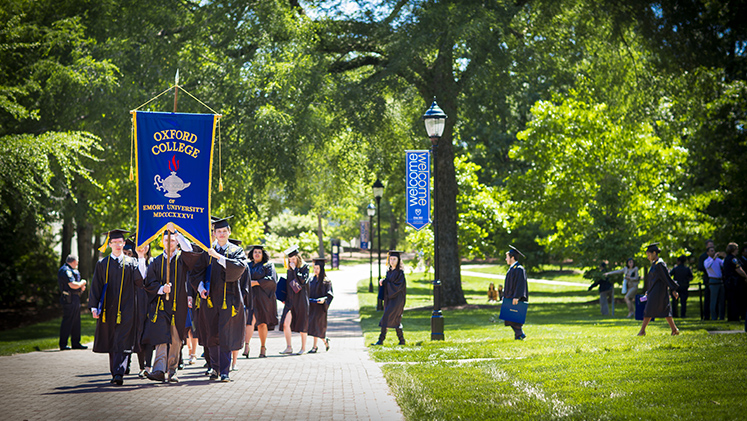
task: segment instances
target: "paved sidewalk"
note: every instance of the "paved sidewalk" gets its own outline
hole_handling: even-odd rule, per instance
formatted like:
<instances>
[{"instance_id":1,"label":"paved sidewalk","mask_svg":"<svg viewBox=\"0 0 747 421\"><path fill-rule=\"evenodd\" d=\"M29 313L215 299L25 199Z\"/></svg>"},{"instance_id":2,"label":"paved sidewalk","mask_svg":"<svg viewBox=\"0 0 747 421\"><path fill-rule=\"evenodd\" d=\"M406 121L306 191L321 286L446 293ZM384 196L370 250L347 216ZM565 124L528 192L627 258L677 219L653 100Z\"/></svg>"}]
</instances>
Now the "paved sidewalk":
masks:
<instances>
[{"instance_id":1,"label":"paved sidewalk","mask_svg":"<svg viewBox=\"0 0 747 421\"><path fill-rule=\"evenodd\" d=\"M109 385L108 355L84 350L36 352L0 358L0 395L3 399L2 419L14 420L85 419L130 419L161 418L191 420L199 419L376 420L402 420L403 416L382 375L381 368L368 357L358 320L357 280L368 277L368 264L327 272L333 283L335 297L330 308L328 335L331 340L331 351L301 356L280 356L286 344L281 332L275 330L268 338L266 359L258 359L259 341L256 335L252 340L249 360L240 356L238 364L239 371L231 372L231 383L210 382L204 375L203 359L179 372L180 384L162 384L140 379L135 375L125 376L124 386ZM294 351L300 349L300 337L294 333L293 340ZM138 364L134 360L131 371L137 373ZM308 338L307 349L312 347L312 338Z\"/></svg>"}]
</instances>

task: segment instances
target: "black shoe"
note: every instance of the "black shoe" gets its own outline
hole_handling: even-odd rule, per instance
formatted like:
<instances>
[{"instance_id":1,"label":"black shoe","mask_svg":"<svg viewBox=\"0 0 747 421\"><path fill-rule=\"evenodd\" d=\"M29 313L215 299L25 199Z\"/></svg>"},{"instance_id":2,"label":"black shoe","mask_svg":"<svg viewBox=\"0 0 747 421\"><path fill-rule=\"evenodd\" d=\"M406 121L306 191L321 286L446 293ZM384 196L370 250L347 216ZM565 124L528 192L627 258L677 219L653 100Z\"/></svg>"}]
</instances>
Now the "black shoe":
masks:
<instances>
[{"instance_id":1,"label":"black shoe","mask_svg":"<svg viewBox=\"0 0 747 421\"><path fill-rule=\"evenodd\" d=\"M182 363L178 364L178 368L179 370L183 370L184 369L184 365L185 364Z\"/></svg>"},{"instance_id":2,"label":"black shoe","mask_svg":"<svg viewBox=\"0 0 747 421\"><path fill-rule=\"evenodd\" d=\"M220 381L223 382L230 382L230 379L228 375L226 374L222 374L220 377Z\"/></svg>"},{"instance_id":3,"label":"black shoe","mask_svg":"<svg viewBox=\"0 0 747 421\"><path fill-rule=\"evenodd\" d=\"M60 349L61 351L73 349L71 347L67 346L64 346L60 347Z\"/></svg>"},{"instance_id":4,"label":"black shoe","mask_svg":"<svg viewBox=\"0 0 747 421\"><path fill-rule=\"evenodd\" d=\"M123 376L118 374L119 375L115 375L113 379L113 383L117 385L123 385Z\"/></svg>"},{"instance_id":5,"label":"black shoe","mask_svg":"<svg viewBox=\"0 0 747 421\"><path fill-rule=\"evenodd\" d=\"M72 346L72 349L75 349L84 350L89 348L85 345L84 345L78 344L80 345L76 345Z\"/></svg>"},{"instance_id":6,"label":"black shoe","mask_svg":"<svg viewBox=\"0 0 747 421\"><path fill-rule=\"evenodd\" d=\"M217 380L219 377L218 373L214 370L211 370L211 371L209 379L212 380Z\"/></svg>"},{"instance_id":7,"label":"black shoe","mask_svg":"<svg viewBox=\"0 0 747 421\"><path fill-rule=\"evenodd\" d=\"M310 351L307 352L310 354L314 354L318 352L318 348L317 347L313 347Z\"/></svg>"},{"instance_id":8,"label":"black shoe","mask_svg":"<svg viewBox=\"0 0 747 421\"><path fill-rule=\"evenodd\" d=\"M156 381L161 382L165 381L165 374L164 372L159 370L160 371L155 371L147 375L147 378L153 381Z\"/></svg>"},{"instance_id":9,"label":"black shoe","mask_svg":"<svg viewBox=\"0 0 747 421\"><path fill-rule=\"evenodd\" d=\"M405 340L401 340L400 342L399 340L399 345L406 345L406 344Z\"/></svg>"},{"instance_id":10,"label":"black shoe","mask_svg":"<svg viewBox=\"0 0 747 421\"><path fill-rule=\"evenodd\" d=\"M383 345L383 341L380 340L376 342L371 344L371 346L381 346Z\"/></svg>"},{"instance_id":11,"label":"black shoe","mask_svg":"<svg viewBox=\"0 0 747 421\"><path fill-rule=\"evenodd\" d=\"M325 338L325 345L326 351L329 351L330 347L330 340L329 338Z\"/></svg>"}]
</instances>

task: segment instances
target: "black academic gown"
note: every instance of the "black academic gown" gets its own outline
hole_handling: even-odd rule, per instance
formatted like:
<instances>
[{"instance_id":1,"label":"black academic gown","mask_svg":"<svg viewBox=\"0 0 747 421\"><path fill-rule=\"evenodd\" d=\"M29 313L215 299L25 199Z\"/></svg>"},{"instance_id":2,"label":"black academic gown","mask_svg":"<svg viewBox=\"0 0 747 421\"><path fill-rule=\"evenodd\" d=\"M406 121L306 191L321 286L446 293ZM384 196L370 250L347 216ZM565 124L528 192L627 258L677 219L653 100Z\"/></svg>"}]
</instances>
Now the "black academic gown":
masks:
<instances>
[{"instance_id":1,"label":"black academic gown","mask_svg":"<svg viewBox=\"0 0 747 421\"><path fill-rule=\"evenodd\" d=\"M275 294L277 283L277 275L272 263L261 263L249 262L248 269L252 281L256 281L260 284L252 287L254 317L256 318L255 331L258 325L263 324L267 325L268 330L273 330L278 325L277 310L277 302Z\"/></svg>"},{"instance_id":2,"label":"black academic gown","mask_svg":"<svg viewBox=\"0 0 747 421\"><path fill-rule=\"evenodd\" d=\"M384 305L383 314L378 326L385 328L401 328L401 321L406 301L406 281L404 272L399 269L388 269L382 285Z\"/></svg>"},{"instance_id":3,"label":"black academic gown","mask_svg":"<svg viewBox=\"0 0 747 421\"><path fill-rule=\"evenodd\" d=\"M96 263L90 289L90 307L98 307L102 294L104 298L102 312L97 320L93 351L97 353L118 353L132 350L136 342L137 331L135 301L136 289L143 287L143 279L138 267L138 259L122 255L122 264L109 255Z\"/></svg>"},{"instance_id":4,"label":"black academic gown","mask_svg":"<svg viewBox=\"0 0 747 421\"><path fill-rule=\"evenodd\" d=\"M660 317L672 317L672 311L669 297L670 293L678 288L678 284L670 277L669 272L663 259L659 258L657 262L653 265L646 275L646 285L648 285L647 300L644 312L644 317L649 317L653 318Z\"/></svg>"},{"instance_id":5,"label":"black academic gown","mask_svg":"<svg viewBox=\"0 0 747 421\"><path fill-rule=\"evenodd\" d=\"M504 293L504 299L510 299L517 298L521 301L528 301L528 286L525 268L517 262L509 268L505 278Z\"/></svg>"},{"instance_id":6,"label":"black academic gown","mask_svg":"<svg viewBox=\"0 0 747 421\"><path fill-rule=\"evenodd\" d=\"M243 300L245 312L245 321L246 325L252 324L253 316L253 293L250 281L250 274L249 270L245 270L242 274L240 278L239 283Z\"/></svg>"},{"instance_id":7,"label":"black academic gown","mask_svg":"<svg viewBox=\"0 0 747 421\"><path fill-rule=\"evenodd\" d=\"M169 276L172 287L167 299L165 294L159 295L158 291L166 282L167 260L164 254L158 255L148 267L144 288L149 298L149 305L143 335L140 341L144 344L158 345L171 342L171 325L176 326L181 340L187 339L185 329L188 310L188 291L187 284L189 271L200 259L199 255L192 253L179 253L176 258L172 258L168 264Z\"/></svg>"},{"instance_id":8,"label":"black academic gown","mask_svg":"<svg viewBox=\"0 0 747 421\"><path fill-rule=\"evenodd\" d=\"M316 299L325 297L326 299L324 304L309 302L309 317L308 334L315 337L322 338L326 337L328 309L333 298L333 292L331 282L326 278L320 282L315 275L309 286L309 299Z\"/></svg>"},{"instance_id":9,"label":"black academic gown","mask_svg":"<svg viewBox=\"0 0 747 421\"><path fill-rule=\"evenodd\" d=\"M286 313L290 312L292 316L291 327L291 332L308 332L309 320L309 283L310 277L308 265L304 265L296 269L288 268L287 273L287 293L284 310L283 319L285 318ZM298 292L294 292L291 286L292 280L296 280L301 288ZM281 330L284 330L283 325L281 320Z\"/></svg>"},{"instance_id":10,"label":"black academic gown","mask_svg":"<svg viewBox=\"0 0 747 421\"><path fill-rule=\"evenodd\" d=\"M222 350L231 351L240 349L244 346L245 330L245 314L242 295L240 289L239 280L242 274L246 269L246 256L242 248L228 242L224 253L226 264L225 268L205 252L190 274L190 282L193 288L198 289L200 282L205 280L206 272L210 269L210 288L208 294L209 300L200 300L200 343L207 347L220 346Z\"/></svg>"}]
</instances>

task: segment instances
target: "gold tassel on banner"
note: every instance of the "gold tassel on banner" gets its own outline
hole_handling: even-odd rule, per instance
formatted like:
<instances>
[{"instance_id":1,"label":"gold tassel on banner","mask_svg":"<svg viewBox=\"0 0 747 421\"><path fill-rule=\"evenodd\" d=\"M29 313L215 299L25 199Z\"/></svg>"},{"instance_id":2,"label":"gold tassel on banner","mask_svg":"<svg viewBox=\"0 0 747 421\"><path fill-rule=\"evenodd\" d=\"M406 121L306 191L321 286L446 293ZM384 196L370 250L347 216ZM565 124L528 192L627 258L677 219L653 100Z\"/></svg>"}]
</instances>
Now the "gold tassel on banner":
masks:
<instances>
[{"instance_id":1,"label":"gold tassel on banner","mask_svg":"<svg viewBox=\"0 0 747 421\"><path fill-rule=\"evenodd\" d=\"M217 121L218 140L219 146L219 184L218 188L219 192L223 191L222 168L222 147L220 127L220 116L218 116Z\"/></svg>"},{"instance_id":2,"label":"gold tassel on banner","mask_svg":"<svg viewBox=\"0 0 747 421\"><path fill-rule=\"evenodd\" d=\"M218 191L221 192L223 191L223 181L221 176L219 179L219 182Z\"/></svg>"},{"instance_id":3,"label":"gold tassel on banner","mask_svg":"<svg viewBox=\"0 0 747 421\"><path fill-rule=\"evenodd\" d=\"M135 125L135 115L133 112L133 121L131 127L131 144L130 165L129 180L132 181L134 180L133 167L133 153L134 147Z\"/></svg>"}]
</instances>

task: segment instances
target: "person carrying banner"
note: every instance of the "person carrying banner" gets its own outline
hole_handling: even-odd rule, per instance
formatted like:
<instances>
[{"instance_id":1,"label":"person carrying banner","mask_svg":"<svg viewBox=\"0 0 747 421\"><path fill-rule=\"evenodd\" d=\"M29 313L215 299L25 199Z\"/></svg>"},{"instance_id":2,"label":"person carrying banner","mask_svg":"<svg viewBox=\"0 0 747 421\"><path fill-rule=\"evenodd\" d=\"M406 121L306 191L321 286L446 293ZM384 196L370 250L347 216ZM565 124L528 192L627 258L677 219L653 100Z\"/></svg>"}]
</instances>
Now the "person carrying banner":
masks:
<instances>
[{"instance_id":1,"label":"person carrying banner","mask_svg":"<svg viewBox=\"0 0 747 421\"><path fill-rule=\"evenodd\" d=\"M325 258L313 258L314 267L313 265L314 276L310 282L309 293L309 325L308 334L313 337L313 346L309 353L314 353L318 352L317 342L321 337L328 352L330 347L329 340L326 336L327 324L327 317L329 306L333 298L333 292L331 282L326 276L324 267L325 263Z\"/></svg>"},{"instance_id":2,"label":"person carrying banner","mask_svg":"<svg viewBox=\"0 0 747 421\"><path fill-rule=\"evenodd\" d=\"M405 345L405 340L401 321L406 301L406 281L400 256L402 252L398 251L390 250L388 254L387 262L389 266L385 278L378 282L383 292L383 314L379 324L381 331L377 342L373 343L372 346L378 346L383 345L387 332L388 328L395 328L396 333L399 341L399 345Z\"/></svg>"},{"instance_id":3,"label":"person carrying banner","mask_svg":"<svg viewBox=\"0 0 747 421\"><path fill-rule=\"evenodd\" d=\"M190 282L199 293L201 298L200 309L200 328L205 334L205 338L199 338L203 345L209 348L209 368L213 370L210 377L216 380L219 375L222 382L230 382L229 374L231 359L231 351L241 349L244 342L245 326L245 315L242 296L238 282L246 267L246 257L242 248L233 244L228 241L231 230L228 221L230 217L212 221L215 241L207 253L203 253L199 263L194 268L190 277Z\"/></svg>"},{"instance_id":4,"label":"person carrying banner","mask_svg":"<svg viewBox=\"0 0 747 421\"><path fill-rule=\"evenodd\" d=\"M519 301L528 301L528 286L525 268L518 262L519 256L525 257L518 249L510 245L505 258L506 262L509 267L505 277L504 296L504 301L511 300L513 305L517 305ZM513 329L516 340L522 340L526 338L523 328L523 324L518 323L505 320L503 324Z\"/></svg>"},{"instance_id":5,"label":"person carrying banner","mask_svg":"<svg viewBox=\"0 0 747 421\"><path fill-rule=\"evenodd\" d=\"M187 280L188 271L199 261L199 253L179 253L177 245L185 252L192 252L192 246L181 233L171 231L170 241L167 240L167 231L163 235L161 241L165 251L153 260L148 267L144 287L150 298L145 326L141 342L155 347L155 359L152 371L147 376L150 380L164 382L162 381L178 382L177 369L182 342L186 337L185 327L189 305L188 301ZM174 230L173 224L169 223L167 230ZM165 281L169 272L169 283Z\"/></svg>"},{"instance_id":6,"label":"person carrying banner","mask_svg":"<svg viewBox=\"0 0 747 421\"><path fill-rule=\"evenodd\" d=\"M679 335L680 333L675 324L672 316L672 310L669 298L670 292L674 299L678 297L677 289L679 285L670 277L669 272L663 260L659 257L660 249L657 243L652 243L647 247L646 252L647 257L652 265L645 277L645 285L648 285L648 290L645 296L646 306L644 312L644 318L638 336L645 336L645 330L652 318L662 317L665 318L671 329L671 335Z\"/></svg>"},{"instance_id":7,"label":"person carrying banner","mask_svg":"<svg viewBox=\"0 0 747 421\"><path fill-rule=\"evenodd\" d=\"M291 340L292 332L296 332L300 333L301 341L301 348L297 355L303 355L306 351L306 341L308 333L309 315L309 283L310 279L309 268L300 255L299 250L297 246L293 246L285 251L287 258L288 265L286 274L287 290L287 294L281 327L284 333L287 346L285 350L279 353L286 355L293 355Z\"/></svg>"},{"instance_id":8,"label":"person carrying banner","mask_svg":"<svg viewBox=\"0 0 747 421\"><path fill-rule=\"evenodd\" d=\"M253 245L249 253L250 261L247 269L250 273L253 302L253 307L254 325L258 332L261 347L260 349L259 358L266 358L266 342L269 330L274 330L278 323L277 312L276 287L277 289L277 275L273 264L269 262L269 256L262 245ZM246 346L245 355L248 355L248 351L249 341L252 335L250 331L246 339Z\"/></svg>"},{"instance_id":9,"label":"person carrying banner","mask_svg":"<svg viewBox=\"0 0 747 421\"><path fill-rule=\"evenodd\" d=\"M129 231L115 229L107 233L107 239L100 251L108 245L112 249L111 254L96 263L91 284L90 301L92 315L97 321L93 352L109 354L110 370L112 375L111 384L122 385L125 372L136 339L135 290L142 286L146 271L145 255L147 246L137 250L138 257L137 261L122 254L125 243L124 234Z\"/></svg>"}]
</instances>

